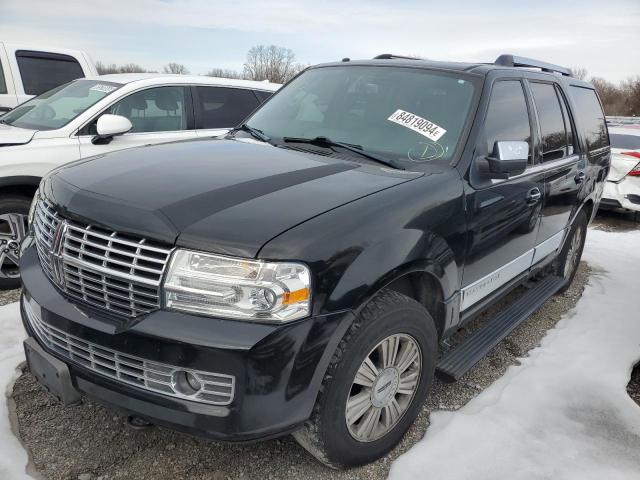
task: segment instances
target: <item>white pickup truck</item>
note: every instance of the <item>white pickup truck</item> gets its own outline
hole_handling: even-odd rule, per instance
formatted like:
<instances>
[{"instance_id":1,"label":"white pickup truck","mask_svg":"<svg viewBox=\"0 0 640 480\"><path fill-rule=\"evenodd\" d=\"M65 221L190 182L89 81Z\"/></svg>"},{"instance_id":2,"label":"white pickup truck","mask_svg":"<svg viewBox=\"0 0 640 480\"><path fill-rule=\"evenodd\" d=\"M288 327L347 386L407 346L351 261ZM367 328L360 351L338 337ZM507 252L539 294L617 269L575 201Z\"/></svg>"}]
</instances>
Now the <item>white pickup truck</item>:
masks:
<instances>
[{"instance_id":1,"label":"white pickup truck","mask_svg":"<svg viewBox=\"0 0 640 480\"><path fill-rule=\"evenodd\" d=\"M5 43L0 41L0 115L31 98L75 79L97 75L97 71L91 59L85 52L65 49L36 47L29 45L25 45Z\"/></svg>"}]
</instances>

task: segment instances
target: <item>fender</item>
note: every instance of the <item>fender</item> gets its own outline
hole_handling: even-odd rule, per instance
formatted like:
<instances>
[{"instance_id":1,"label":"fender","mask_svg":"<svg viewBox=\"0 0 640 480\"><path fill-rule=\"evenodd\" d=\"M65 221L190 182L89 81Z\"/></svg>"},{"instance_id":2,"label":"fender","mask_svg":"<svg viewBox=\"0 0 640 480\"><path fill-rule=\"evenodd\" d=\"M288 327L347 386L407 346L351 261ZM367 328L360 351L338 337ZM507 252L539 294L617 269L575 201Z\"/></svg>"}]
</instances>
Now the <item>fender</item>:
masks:
<instances>
[{"instance_id":1,"label":"fender","mask_svg":"<svg viewBox=\"0 0 640 480\"><path fill-rule=\"evenodd\" d=\"M459 289L458 268L453 251L444 239L430 232L423 232L416 230L402 230L367 248L348 266L328 299L327 306L330 310L339 310L349 305L357 313L381 290L400 278L413 273L421 273L428 274L436 280L443 299L448 299Z\"/></svg>"}]
</instances>

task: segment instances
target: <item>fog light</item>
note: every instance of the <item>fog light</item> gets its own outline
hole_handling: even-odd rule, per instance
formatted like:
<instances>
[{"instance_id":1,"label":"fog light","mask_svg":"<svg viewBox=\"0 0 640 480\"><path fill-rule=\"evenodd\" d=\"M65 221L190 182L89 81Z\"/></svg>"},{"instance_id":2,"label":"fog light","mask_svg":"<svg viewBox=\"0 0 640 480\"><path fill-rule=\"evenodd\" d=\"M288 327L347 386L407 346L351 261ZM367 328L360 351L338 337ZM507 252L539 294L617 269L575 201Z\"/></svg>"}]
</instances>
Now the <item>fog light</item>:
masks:
<instances>
[{"instance_id":1,"label":"fog light","mask_svg":"<svg viewBox=\"0 0 640 480\"><path fill-rule=\"evenodd\" d=\"M181 370L173 372L172 379L172 384L174 389L179 393L186 396L191 396L196 394L202 389L202 385L197 376L190 372Z\"/></svg>"}]
</instances>

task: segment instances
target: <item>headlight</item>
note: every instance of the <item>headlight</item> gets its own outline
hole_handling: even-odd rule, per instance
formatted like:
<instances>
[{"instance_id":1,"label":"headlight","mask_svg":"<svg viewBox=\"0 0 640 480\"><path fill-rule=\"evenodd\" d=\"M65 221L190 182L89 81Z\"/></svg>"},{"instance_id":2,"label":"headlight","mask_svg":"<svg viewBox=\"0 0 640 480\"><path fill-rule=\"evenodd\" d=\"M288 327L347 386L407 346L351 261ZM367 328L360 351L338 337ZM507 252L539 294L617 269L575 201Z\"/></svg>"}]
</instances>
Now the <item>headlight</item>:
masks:
<instances>
[{"instance_id":1,"label":"headlight","mask_svg":"<svg viewBox=\"0 0 640 480\"><path fill-rule=\"evenodd\" d=\"M291 262L268 262L221 256L186 250L176 250L173 255L164 285L165 304L167 308L205 314L217 317L272 322L285 322L309 316L311 299L309 270L305 265Z\"/></svg>"},{"instance_id":2,"label":"headlight","mask_svg":"<svg viewBox=\"0 0 640 480\"><path fill-rule=\"evenodd\" d=\"M28 214L28 223L30 229L34 219L34 218L36 206L39 199L39 189L37 189L33 197Z\"/></svg>"}]
</instances>

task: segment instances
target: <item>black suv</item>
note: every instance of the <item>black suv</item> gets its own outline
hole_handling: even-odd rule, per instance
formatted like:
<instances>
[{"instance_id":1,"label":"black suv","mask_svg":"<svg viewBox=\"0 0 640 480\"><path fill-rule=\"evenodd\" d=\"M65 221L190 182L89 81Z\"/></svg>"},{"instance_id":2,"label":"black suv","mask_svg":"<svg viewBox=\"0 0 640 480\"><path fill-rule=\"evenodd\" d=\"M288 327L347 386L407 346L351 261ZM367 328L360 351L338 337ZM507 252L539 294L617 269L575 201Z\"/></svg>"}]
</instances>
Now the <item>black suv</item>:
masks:
<instances>
[{"instance_id":1,"label":"black suv","mask_svg":"<svg viewBox=\"0 0 640 480\"><path fill-rule=\"evenodd\" d=\"M345 61L309 67L225 138L172 143L112 153L59 168L43 179L30 213L31 234L22 245L23 319L30 337L24 344L32 373L67 405L80 400L80 392L127 411L135 423L151 422L220 440L237 441L263 439L291 433L312 454L329 466L346 467L370 462L389 451L401 438L419 413L437 372L445 379L459 378L542 303L571 283L580 258L588 225L598 207L610 161L608 131L594 87L554 65L504 54L493 64L444 63L382 55L371 61ZM448 339L466 322L521 284L523 292L479 331L455 344Z\"/></svg>"}]
</instances>

